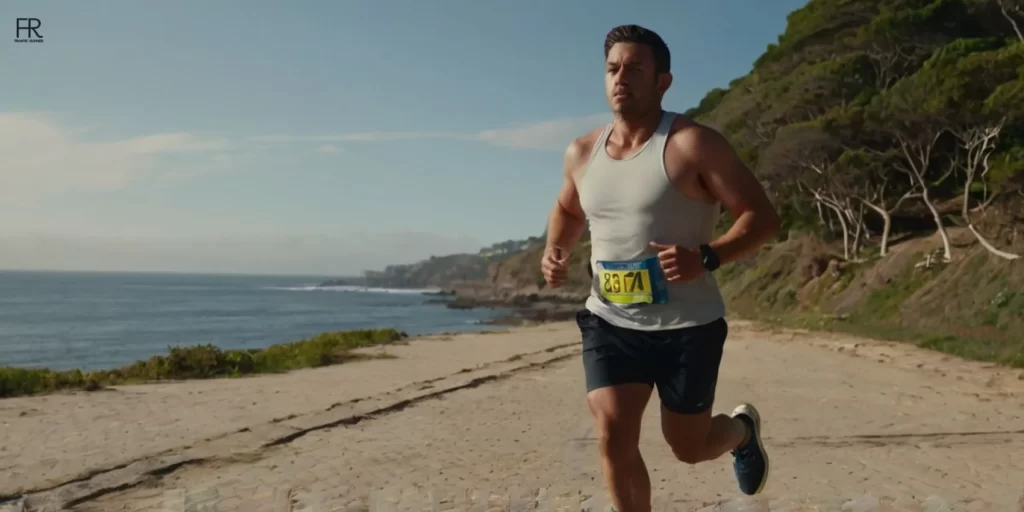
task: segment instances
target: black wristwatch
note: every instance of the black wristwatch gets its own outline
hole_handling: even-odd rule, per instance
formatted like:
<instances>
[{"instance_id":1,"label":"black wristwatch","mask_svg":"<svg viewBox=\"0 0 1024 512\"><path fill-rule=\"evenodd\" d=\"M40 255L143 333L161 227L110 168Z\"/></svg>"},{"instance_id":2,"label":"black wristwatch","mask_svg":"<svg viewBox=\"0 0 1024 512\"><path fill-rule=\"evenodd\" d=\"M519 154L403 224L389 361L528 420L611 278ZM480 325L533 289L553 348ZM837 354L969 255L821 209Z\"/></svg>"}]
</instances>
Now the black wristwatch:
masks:
<instances>
[{"instance_id":1,"label":"black wristwatch","mask_svg":"<svg viewBox=\"0 0 1024 512\"><path fill-rule=\"evenodd\" d=\"M701 244L699 248L702 258L702 264L707 271L712 272L719 268L720 264L720 260L714 250L707 244Z\"/></svg>"}]
</instances>

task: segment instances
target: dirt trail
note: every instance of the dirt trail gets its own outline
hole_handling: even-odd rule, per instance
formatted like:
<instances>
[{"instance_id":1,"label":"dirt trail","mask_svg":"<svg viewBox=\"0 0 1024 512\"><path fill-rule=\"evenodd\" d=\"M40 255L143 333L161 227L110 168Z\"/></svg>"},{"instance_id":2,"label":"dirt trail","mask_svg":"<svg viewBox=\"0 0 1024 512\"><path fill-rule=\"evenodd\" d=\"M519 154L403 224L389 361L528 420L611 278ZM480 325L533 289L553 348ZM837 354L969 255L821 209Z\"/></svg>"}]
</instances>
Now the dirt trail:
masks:
<instances>
[{"instance_id":1,"label":"dirt trail","mask_svg":"<svg viewBox=\"0 0 1024 512\"><path fill-rule=\"evenodd\" d=\"M0 451L0 469L23 487L54 487L30 496L28 510L71 505L70 510L197 510L244 511L411 510L431 502L446 503L430 510L546 509L559 505L606 510L591 421L584 402L575 324L568 322L487 335L459 335L446 342L424 341L391 350L401 357L321 370L219 383L194 383L133 387L106 394L0 401L0 418L5 424L30 417L11 410L12 404L37 416L36 429L14 429L22 436ZM649 406L641 445L655 489L656 510L967 510L1024 511L1024 372L960 360L908 346L817 334L766 330L745 322L733 321L715 410L728 411L739 401L752 401L762 410L773 472L764 494L757 498L741 497L733 480L730 457L692 467L675 461L662 440L655 401ZM105 414L84 422L53 407L87 413L88 400L104 400ZM244 405L256 396L284 409L274 414ZM92 447L91 467L70 456ZM135 436L113 442L125 428ZM118 448L147 446L128 455ZM480 496L490 496L490 507L481 506ZM166 418L187 416L174 426ZM8 458L13 446L20 456Z\"/></svg>"}]
</instances>

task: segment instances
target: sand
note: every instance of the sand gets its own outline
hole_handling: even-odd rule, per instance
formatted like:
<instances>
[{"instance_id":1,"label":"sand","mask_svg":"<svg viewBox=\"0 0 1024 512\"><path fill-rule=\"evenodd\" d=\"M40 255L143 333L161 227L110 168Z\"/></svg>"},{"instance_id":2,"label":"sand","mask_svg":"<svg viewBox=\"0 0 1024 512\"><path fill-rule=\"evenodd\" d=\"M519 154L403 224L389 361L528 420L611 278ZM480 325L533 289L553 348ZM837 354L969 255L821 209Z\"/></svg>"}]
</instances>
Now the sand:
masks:
<instances>
[{"instance_id":1,"label":"sand","mask_svg":"<svg viewBox=\"0 0 1024 512\"><path fill-rule=\"evenodd\" d=\"M575 323L561 322L497 333L423 337L385 349L397 358L355 362L334 367L242 379L126 386L107 391L0 400L0 496L24 498L6 503L11 510L146 511L509 510L607 510L592 422L586 407ZM741 496L732 475L730 456L693 466L676 461L661 436L656 395L648 408L641 445L654 488L656 510L963 510L1024 511L1024 372L950 357L904 345L815 333L775 330L736 320L731 325L715 409L726 413L739 401L751 401L761 409L773 473L762 496Z\"/></svg>"}]
</instances>

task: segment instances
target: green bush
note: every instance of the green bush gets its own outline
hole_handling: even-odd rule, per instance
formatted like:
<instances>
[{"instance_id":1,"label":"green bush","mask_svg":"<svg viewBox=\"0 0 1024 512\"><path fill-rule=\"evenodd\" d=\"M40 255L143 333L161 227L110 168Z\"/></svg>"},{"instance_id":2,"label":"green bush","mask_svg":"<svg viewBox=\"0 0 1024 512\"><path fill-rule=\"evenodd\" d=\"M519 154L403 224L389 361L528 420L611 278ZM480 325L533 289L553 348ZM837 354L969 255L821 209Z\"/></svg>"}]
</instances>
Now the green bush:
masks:
<instances>
[{"instance_id":1,"label":"green bush","mask_svg":"<svg viewBox=\"0 0 1024 512\"><path fill-rule=\"evenodd\" d=\"M241 350L223 350L211 344L168 347L168 355L154 356L145 361L139 361L121 368L84 373L77 369L62 371L8 367L0 367L0 398L28 395L68 389L99 390L102 386L150 381L238 377L252 374L285 372L296 369L318 367L341 363L354 357L349 352L354 349L391 343L408 337L407 333L393 329L364 329L322 333L310 339L270 346L263 349Z\"/></svg>"}]
</instances>

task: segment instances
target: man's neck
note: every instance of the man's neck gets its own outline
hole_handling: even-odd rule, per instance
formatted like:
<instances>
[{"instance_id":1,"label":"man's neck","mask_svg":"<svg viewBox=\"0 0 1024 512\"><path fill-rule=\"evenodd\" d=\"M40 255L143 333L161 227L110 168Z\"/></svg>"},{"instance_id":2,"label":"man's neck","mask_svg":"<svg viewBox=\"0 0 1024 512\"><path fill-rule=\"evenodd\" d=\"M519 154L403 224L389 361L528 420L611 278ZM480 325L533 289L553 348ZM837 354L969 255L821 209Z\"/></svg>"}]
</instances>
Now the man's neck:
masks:
<instances>
[{"instance_id":1,"label":"man's neck","mask_svg":"<svg viewBox=\"0 0 1024 512\"><path fill-rule=\"evenodd\" d=\"M641 145L649 139L656 130L660 122L662 116L663 110L659 105L649 111L635 116L631 116L627 118L620 115L615 115L615 122L613 128L613 134L618 141L623 145L627 147L637 146Z\"/></svg>"}]
</instances>

